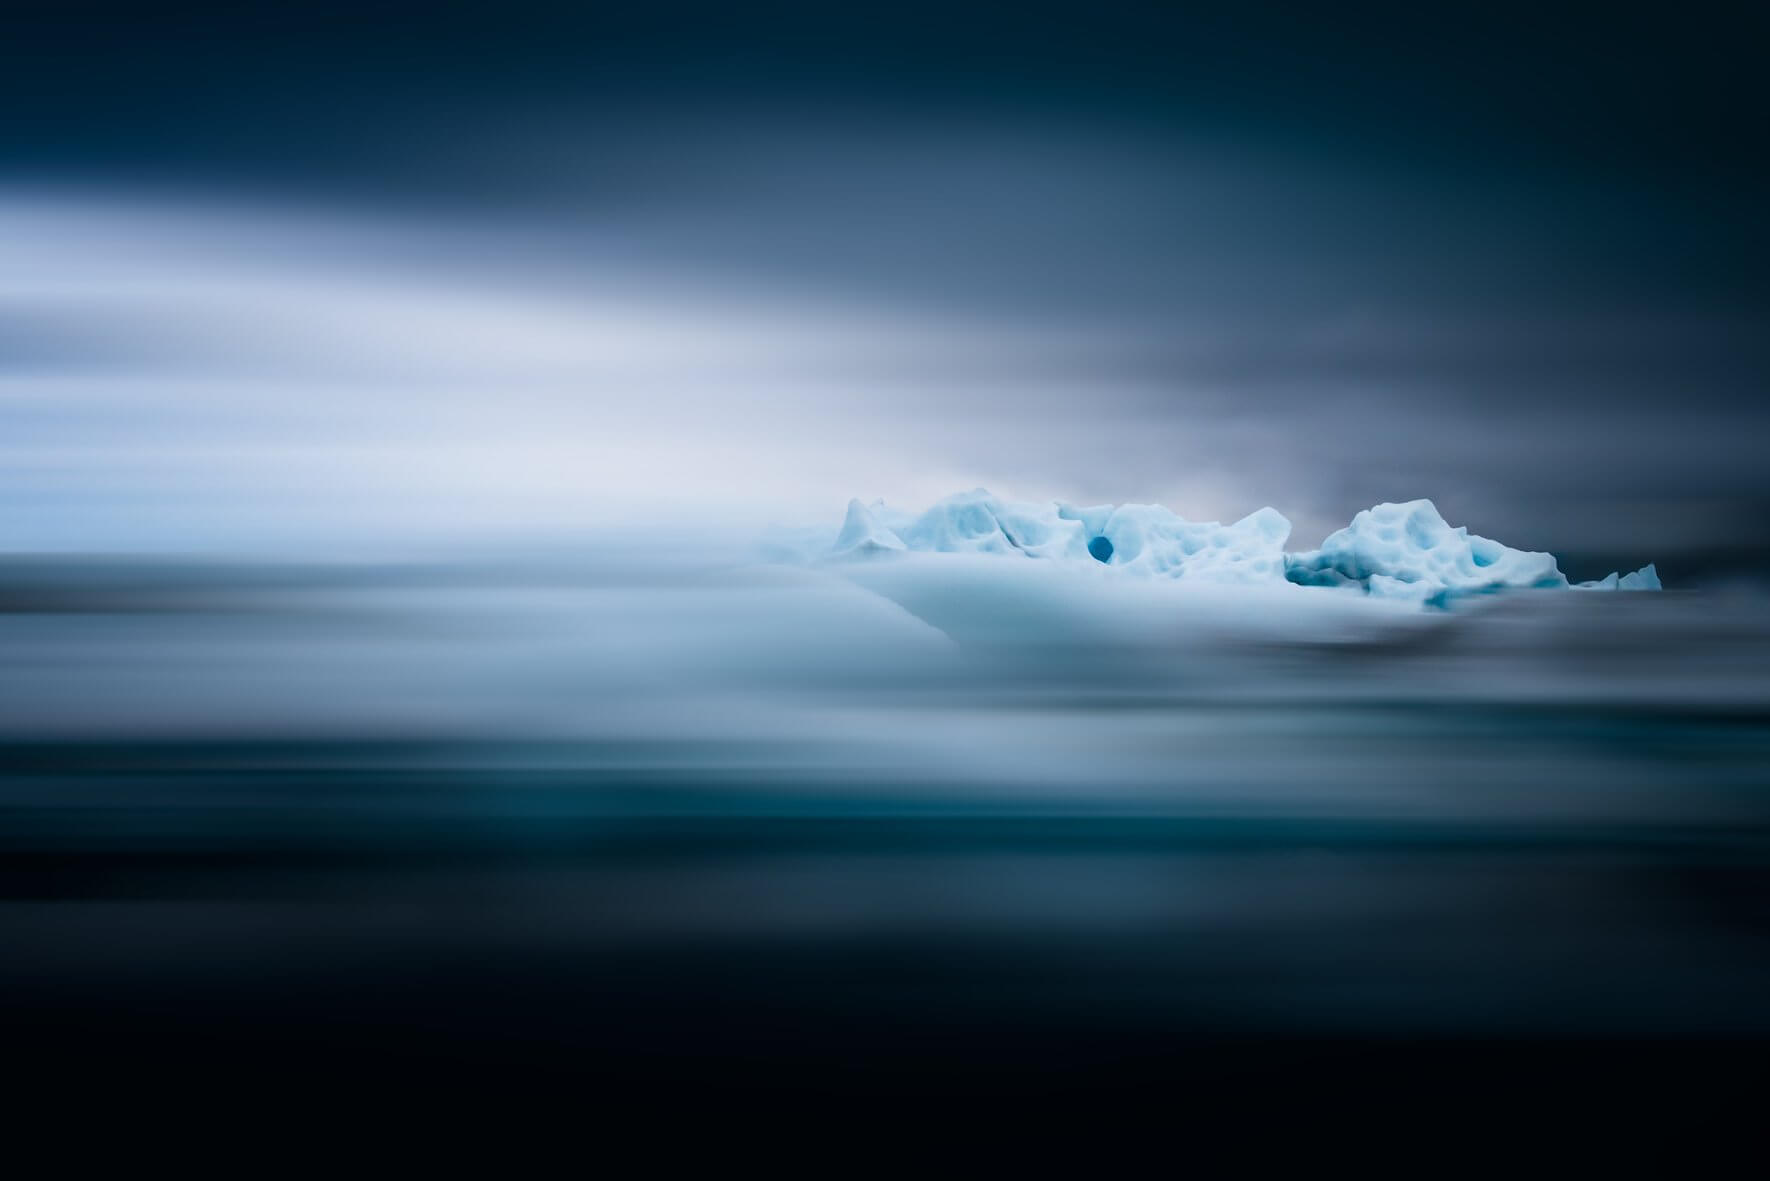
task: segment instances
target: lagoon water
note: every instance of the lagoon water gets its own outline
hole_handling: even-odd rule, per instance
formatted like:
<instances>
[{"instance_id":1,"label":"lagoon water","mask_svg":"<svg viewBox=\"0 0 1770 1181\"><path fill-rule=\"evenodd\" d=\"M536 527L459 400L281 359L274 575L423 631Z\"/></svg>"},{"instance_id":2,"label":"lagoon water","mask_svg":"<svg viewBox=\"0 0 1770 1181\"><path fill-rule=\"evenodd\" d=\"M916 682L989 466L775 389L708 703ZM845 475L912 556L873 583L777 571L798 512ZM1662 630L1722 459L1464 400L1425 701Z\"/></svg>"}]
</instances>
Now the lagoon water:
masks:
<instances>
[{"instance_id":1,"label":"lagoon water","mask_svg":"<svg viewBox=\"0 0 1770 1181\"><path fill-rule=\"evenodd\" d=\"M404 567L20 558L0 576L0 998L31 1065L59 1077L102 1055L108 1076L132 1078L173 1056L221 1076L271 1054L297 1078L337 1075L411 1085L468 1071L581 1082L616 1071L629 1085L800 1092L830 1079L922 1094L1038 1094L1079 1084L1129 1093L1184 1075L1200 1088L1252 1061L1267 1081L1308 1046L1351 1046L1364 1064L1426 1045L1439 1080L1492 1077L1468 1064L1496 1039L1545 1047L1625 1045L1738 1059L1770 1032L1770 624L1754 594L1518 595L1450 612L1364 616L1351 597L1320 618L1255 626L1202 601L1171 632L1139 642L1114 629L1009 630L950 611L941 629L841 577L732 566L463 561ZM1546 1050L1536 1081L1641 1082L1610 1059Z\"/></svg>"}]
</instances>

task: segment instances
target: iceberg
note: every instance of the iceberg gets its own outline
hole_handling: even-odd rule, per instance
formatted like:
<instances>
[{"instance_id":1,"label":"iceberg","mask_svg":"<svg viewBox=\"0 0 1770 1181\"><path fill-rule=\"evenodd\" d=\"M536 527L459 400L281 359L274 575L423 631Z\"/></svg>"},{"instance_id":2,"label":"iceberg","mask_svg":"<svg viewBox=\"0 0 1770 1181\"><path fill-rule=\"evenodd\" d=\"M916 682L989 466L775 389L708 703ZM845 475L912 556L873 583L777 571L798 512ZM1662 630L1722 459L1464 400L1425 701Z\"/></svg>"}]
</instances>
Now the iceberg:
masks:
<instances>
[{"instance_id":1,"label":"iceberg","mask_svg":"<svg viewBox=\"0 0 1770 1181\"><path fill-rule=\"evenodd\" d=\"M838 554L865 553L906 549L904 543L893 533L879 524L869 510L858 499L850 500L844 524L834 544L834 552Z\"/></svg>"},{"instance_id":2,"label":"iceberg","mask_svg":"<svg viewBox=\"0 0 1770 1181\"><path fill-rule=\"evenodd\" d=\"M1136 504L1077 507L1063 502L1029 503L1006 501L981 488L948 497L917 516L894 518L881 502L868 506L851 499L843 526L830 552L832 556L861 557L887 552L988 554L1096 564L1156 577L1231 582L1281 582L1285 571L1283 547L1291 523L1273 508L1263 508L1232 524L1190 522L1159 505Z\"/></svg>"},{"instance_id":3,"label":"iceberg","mask_svg":"<svg viewBox=\"0 0 1770 1181\"><path fill-rule=\"evenodd\" d=\"M1590 590L1622 590L1626 591L1643 590L1659 591L1662 587L1655 564L1650 563L1634 572L1620 575L1614 572L1602 579L1573 584L1573 589Z\"/></svg>"},{"instance_id":4,"label":"iceberg","mask_svg":"<svg viewBox=\"0 0 1770 1181\"><path fill-rule=\"evenodd\" d=\"M1431 500L1422 499L1399 503L1383 503L1357 513L1349 524L1326 538L1319 549L1286 555L1286 578L1303 586L1359 586L1373 596L1414 599L1437 605L1457 596L1510 588L1564 588L1569 585L1552 554L1514 549L1492 539L1469 533L1466 527L1450 527Z\"/></svg>"},{"instance_id":5,"label":"iceberg","mask_svg":"<svg viewBox=\"0 0 1770 1181\"><path fill-rule=\"evenodd\" d=\"M1515 549L1447 523L1431 500L1421 499L1399 503L1384 503L1359 512L1348 525L1326 538L1318 550L1286 554L1286 578L1304 586L1358 586L1371 596L1416 600L1439 607L1458 597L1516 588L1660 590L1656 569L1650 565L1623 577L1615 573L1595 582L1570 584L1551 553Z\"/></svg>"},{"instance_id":6,"label":"iceberg","mask_svg":"<svg viewBox=\"0 0 1770 1181\"><path fill-rule=\"evenodd\" d=\"M981 488L947 497L920 514L902 513L879 501L851 500L835 540L771 544L771 557L855 561L909 553L989 555L1077 565L1155 579L1224 584L1284 584L1320 588L1353 588L1372 598L1443 608L1457 598L1514 589L1659 590L1661 585L1655 565L1589 582L1571 583L1550 553L1517 549L1448 524L1430 499L1378 504L1361 512L1312 551L1285 552L1291 522L1274 508L1264 507L1230 524L1190 521L1157 504L1077 506L1062 502L1009 502Z\"/></svg>"},{"instance_id":7,"label":"iceberg","mask_svg":"<svg viewBox=\"0 0 1770 1181\"><path fill-rule=\"evenodd\" d=\"M1229 525L1189 522L1160 505L1128 504L1108 509L1099 525L1095 540L1090 540L1090 555L1108 565L1161 577L1200 579L1218 582L1278 582L1284 575L1284 545L1292 528L1288 519L1271 507L1265 507ZM1060 505L1060 512L1080 513L1084 522L1101 510L1074 510Z\"/></svg>"}]
</instances>

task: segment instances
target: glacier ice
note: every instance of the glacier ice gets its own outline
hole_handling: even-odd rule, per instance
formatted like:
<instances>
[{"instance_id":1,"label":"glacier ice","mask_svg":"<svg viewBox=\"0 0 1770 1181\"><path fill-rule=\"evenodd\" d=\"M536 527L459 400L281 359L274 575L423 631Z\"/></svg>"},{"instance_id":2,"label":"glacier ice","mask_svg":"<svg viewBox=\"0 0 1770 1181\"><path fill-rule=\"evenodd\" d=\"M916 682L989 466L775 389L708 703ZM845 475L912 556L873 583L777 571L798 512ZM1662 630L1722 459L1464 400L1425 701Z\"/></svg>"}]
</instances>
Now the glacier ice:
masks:
<instances>
[{"instance_id":1,"label":"glacier ice","mask_svg":"<svg viewBox=\"0 0 1770 1181\"><path fill-rule=\"evenodd\" d=\"M1450 527L1430 500L1421 499L1402 503L1383 503L1357 513L1348 525L1327 537L1319 549L1286 555L1287 578L1302 585L1323 586L1359 585L1372 595L1440 603L1455 595L1512 587L1552 588L1568 586L1552 554L1513 549L1491 539L1468 533L1467 527Z\"/></svg>"},{"instance_id":2,"label":"glacier ice","mask_svg":"<svg viewBox=\"0 0 1770 1181\"><path fill-rule=\"evenodd\" d=\"M844 524L834 544L834 552L838 554L863 553L906 549L904 543L893 533L879 524L867 507L857 500L850 500Z\"/></svg>"},{"instance_id":3,"label":"glacier ice","mask_svg":"<svg viewBox=\"0 0 1770 1181\"><path fill-rule=\"evenodd\" d=\"M1277 581L1283 577L1283 546L1290 533L1290 522L1273 508L1264 508L1231 524L1189 522L1160 505L1104 506L1097 534L1108 543L1109 565L1159 576L1229 582ZM1085 525L1089 515L1101 510L1072 510L1060 505L1060 512L1076 513Z\"/></svg>"},{"instance_id":4,"label":"glacier ice","mask_svg":"<svg viewBox=\"0 0 1770 1181\"><path fill-rule=\"evenodd\" d=\"M776 557L859 559L898 552L1018 556L1104 568L1153 578L1222 584L1294 584L1305 587L1353 587L1374 598L1444 607L1455 598L1507 589L1660 590L1655 566L1590 582L1570 583L1550 553L1519 550L1447 523L1431 500L1384 503L1362 511L1314 550L1285 553L1291 523L1275 509L1266 507L1230 524L1188 521L1159 504L1077 506L1057 501L1037 503L1008 501L980 488L945 498L920 514L903 513L878 500L869 505L852 499L835 541L800 533L797 544L774 541L769 552Z\"/></svg>"},{"instance_id":5,"label":"glacier ice","mask_svg":"<svg viewBox=\"0 0 1770 1181\"><path fill-rule=\"evenodd\" d=\"M1232 524L1189 522L1157 504L1079 507L1060 502L1032 503L1005 501L981 488L948 497L917 516L897 515L878 502L870 506L851 500L843 527L829 553L856 556L889 551L1014 555L1064 561L1091 562L1148 575L1227 582L1283 581L1285 544L1291 523L1274 509L1264 508Z\"/></svg>"},{"instance_id":6,"label":"glacier ice","mask_svg":"<svg viewBox=\"0 0 1770 1181\"><path fill-rule=\"evenodd\" d=\"M1572 584L1574 589L1591 590L1644 590L1659 591L1662 587L1655 564L1650 563L1634 572L1620 575L1614 571L1603 579Z\"/></svg>"},{"instance_id":7,"label":"glacier ice","mask_svg":"<svg viewBox=\"0 0 1770 1181\"><path fill-rule=\"evenodd\" d=\"M1551 553L1515 549L1447 523L1430 499L1382 504L1357 513L1350 524L1326 538L1318 550L1286 554L1286 575L1291 581L1308 586L1361 586L1369 595L1442 605L1456 597L1513 588L1660 590L1656 569L1651 565L1625 576L1614 573L1596 582L1570 584Z\"/></svg>"},{"instance_id":8,"label":"glacier ice","mask_svg":"<svg viewBox=\"0 0 1770 1181\"><path fill-rule=\"evenodd\" d=\"M1627 575L1623 575L1620 581L1620 590L1636 590L1657 591L1663 589L1654 562L1649 564Z\"/></svg>"}]
</instances>

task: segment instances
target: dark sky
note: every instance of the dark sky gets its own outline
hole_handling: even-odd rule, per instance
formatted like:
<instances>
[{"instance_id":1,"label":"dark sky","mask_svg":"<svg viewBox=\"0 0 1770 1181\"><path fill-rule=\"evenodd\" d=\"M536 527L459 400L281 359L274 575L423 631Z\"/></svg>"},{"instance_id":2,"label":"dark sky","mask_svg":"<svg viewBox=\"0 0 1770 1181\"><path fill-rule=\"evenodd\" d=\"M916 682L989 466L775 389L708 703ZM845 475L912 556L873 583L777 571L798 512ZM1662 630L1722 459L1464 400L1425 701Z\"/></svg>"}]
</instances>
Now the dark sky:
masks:
<instances>
[{"instance_id":1,"label":"dark sky","mask_svg":"<svg viewBox=\"0 0 1770 1181\"><path fill-rule=\"evenodd\" d=\"M1327 5L582 4L120 5L33 0L10 5L0 60L0 187L358 212L398 221L429 219L547 236L561 258L610 259L914 313L922 319L1059 334L1078 326L1108 343L991 357L969 392L952 392L977 357L939 359L941 383L897 382L898 412L924 425L948 417L964 447L927 428L902 435L901 468L956 469L1100 501L1174 496L1176 468L1208 469L1227 502L1271 501L1298 522L1299 541L1377 500L1432 495L1450 518L1519 546L1556 549L1576 576L1657 556L1672 577L1770 565L1770 474L1759 453L1770 434L1769 95L1765 9L1399 5L1354 11ZM851 412L869 422L886 415L876 400Z\"/></svg>"}]
</instances>

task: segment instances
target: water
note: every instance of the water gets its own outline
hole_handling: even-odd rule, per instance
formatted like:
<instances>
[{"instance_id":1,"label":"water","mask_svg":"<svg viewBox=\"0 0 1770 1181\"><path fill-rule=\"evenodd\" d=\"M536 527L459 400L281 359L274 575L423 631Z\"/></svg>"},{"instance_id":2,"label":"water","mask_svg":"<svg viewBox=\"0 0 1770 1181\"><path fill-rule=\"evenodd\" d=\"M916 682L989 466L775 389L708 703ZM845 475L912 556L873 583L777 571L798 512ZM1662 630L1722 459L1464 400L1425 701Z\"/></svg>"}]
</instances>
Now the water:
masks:
<instances>
[{"instance_id":1,"label":"water","mask_svg":"<svg viewBox=\"0 0 1770 1181\"><path fill-rule=\"evenodd\" d=\"M619 1077L628 1097L655 1087L828 1098L829 1089L933 1095L1236 1093L1329 1074L1406 1099L1405 1077L1451 1086L1635 1088L1748 1067L1770 1024L1770 700L1763 695L1764 622L1754 602L1686 595L1530 599L1330 643L1219 631L1166 663L1132 647L971 644L914 659L870 658L867 635L810 621L796 585L696 570L633 584L606 572L128 570L36 566L0 617L0 997L18 1061L50 1078L90 1070L136 1081L176 1060L205 1077L331 1078L347 1055L362 1086ZM786 610L799 640L760 625Z\"/></svg>"}]
</instances>

